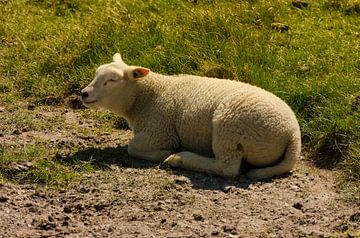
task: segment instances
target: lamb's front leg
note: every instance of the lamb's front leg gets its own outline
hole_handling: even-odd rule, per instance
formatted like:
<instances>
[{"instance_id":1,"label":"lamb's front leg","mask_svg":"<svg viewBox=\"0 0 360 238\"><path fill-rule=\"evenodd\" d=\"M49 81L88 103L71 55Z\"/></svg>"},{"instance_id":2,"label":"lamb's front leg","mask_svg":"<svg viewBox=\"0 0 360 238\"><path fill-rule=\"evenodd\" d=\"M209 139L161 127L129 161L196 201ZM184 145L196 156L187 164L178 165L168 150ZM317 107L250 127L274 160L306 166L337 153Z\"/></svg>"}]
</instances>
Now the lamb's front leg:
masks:
<instances>
[{"instance_id":1,"label":"lamb's front leg","mask_svg":"<svg viewBox=\"0 0 360 238\"><path fill-rule=\"evenodd\" d=\"M175 152L170 149L166 149L171 147L172 146L166 144L158 143L151 138L148 137L144 135L136 135L130 142L128 146L128 154L131 156L138 158L155 162L161 162L163 161L172 154Z\"/></svg>"},{"instance_id":2,"label":"lamb's front leg","mask_svg":"<svg viewBox=\"0 0 360 238\"><path fill-rule=\"evenodd\" d=\"M160 162L164 161L167 157L171 155L174 152L167 150L160 150L148 151L144 151L133 149L128 148L128 154L132 156L138 158L155 162Z\"/></svg>"}]
</instances>

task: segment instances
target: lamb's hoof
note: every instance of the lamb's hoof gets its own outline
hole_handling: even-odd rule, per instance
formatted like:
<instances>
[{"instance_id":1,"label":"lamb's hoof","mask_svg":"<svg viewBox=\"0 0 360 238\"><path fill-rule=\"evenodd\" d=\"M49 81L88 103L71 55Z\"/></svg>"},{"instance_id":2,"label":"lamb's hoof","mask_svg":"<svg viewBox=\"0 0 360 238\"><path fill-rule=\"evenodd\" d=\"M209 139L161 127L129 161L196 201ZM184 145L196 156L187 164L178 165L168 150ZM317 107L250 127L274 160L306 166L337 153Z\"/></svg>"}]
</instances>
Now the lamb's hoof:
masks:
<instances>
[{"instance_id":1,"label":"lamb's hoof","mask_svg":"<svg viewBox=\"0 0 360 238\"><path fill-rule=\"evenodd\" d=\"M170 167L180 167L182 163L181 157L179 155L175 154L171 155L163 162L163 165Z\"/></svg>"}]
</instances>

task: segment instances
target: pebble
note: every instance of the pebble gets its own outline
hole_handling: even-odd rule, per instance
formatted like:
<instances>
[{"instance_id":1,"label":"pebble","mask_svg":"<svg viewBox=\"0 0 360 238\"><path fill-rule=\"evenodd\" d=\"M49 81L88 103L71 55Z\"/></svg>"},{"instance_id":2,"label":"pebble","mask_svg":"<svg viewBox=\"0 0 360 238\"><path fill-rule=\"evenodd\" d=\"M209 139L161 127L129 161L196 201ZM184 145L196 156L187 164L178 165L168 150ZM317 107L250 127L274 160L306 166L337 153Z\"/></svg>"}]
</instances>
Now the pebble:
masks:
<instances>
[{"instance_id":1,"label":"pebble","mask_svg":"<svg viewBox=\"0 0 360 238\"><path fill-rule=\"evenodd\" d=\"M295 185L291 185L293 186L290 186L290 189L295 192L299 192L301 190L299 186Z\"/></svg>"},{"instance_id":2,"label":"pebble","mask_svg":"<svg viewBox=\"0 0 360 238\"><path fill-rule=\"evenodd\" d=\"M40 228L38 229L45 230L49 230L54 229L56 228L56 224L52 222L42 222L38 227Z\"/></svg>"},{"instance_id":3,"label":"pebble","mask_svg":"<svg viewBox=\"0 0 360 238\"><path fill-rule=\"evenodd\" d=\"M9 198L4 196L0 196L0 203L3 203L8 201L9 199Z\"/></svg>"},{"instance_id":4,"label":"pebble","mask_svg":"<svg viewBox=\"0 0 360 238\"><path fill-rule=\"evenodd\" d=\"M224 232L226 233L230 233L234 235L234 234L238 233L236 232L236 228L234 227L225 225L225 226L222 227Z\"/></svg>"},{"instance_id":5,"label":"pebble","mask_svg":"<svg viewBox=\"0 0 360 238\"><path fill-rule=\"evenodd\" d=\"M108 206L109 205L103 204L98 204L94 205L94 207L97 213L98 212L102 210Z\"/></svg>"},{"instance_id":6,"label":"pebble","mask_svg":"<svg viewBox=\"0 0 360 238\"><path fill-rule=\"evenodd\" d=\"M206 219L200 214L193 214L193 217L195 221L203 221Z\"/></svg>"},{"instance_id":7,"label":"pebble","mask_svg":"<svg viewBox=\"0 0 360 238\"><path fill-rule=\"evenodd\" d=\"M224 186L222 189L223 192L226 193L230 192L231 190L235 189L235 186Z\"/></svg>"},{"instance_id":8,"label":"pebble","mask_svg":"<svg viewBox=\"0 0 360 238\"><path fill-rule=\"evenodd\" d=\"M360 212L356 212L358 213L354 213L354 214L350 216L349 220L352 222L360 222Z\"/></svg>"},{"instance_id":9,"label":"pebble","mask_svg":"<svg viewBox=\"0 0 360 238\"><path fill-rule=\"evenodd\" d=\"M10 134L13 135L19 135L22 133L17 129L16 129Z\"/></svg>"},{"instance_id":10,"label":"pebble","mask_svg":"<svg viewBox=\"0 0 360 238\"><path fill-rule=\"evenodd\" d=\"M28 208L29 213L30 212L33 213L37 212L37 209L35 207L31 206Z\"/></svg>"},{"instance_id":11,"label":"pebble","mask_svg":"<svg viewBox=\"0 0 360 238\"><path fill-rule=\"evenodd\" d=\"M62 226L69 226L69 222L67 221L63 221L62 224Z\"/></svg>"},{"instance_id":12,"label":"pebble","mask_svg":"<svg viewBox=\"0 0 360 238\"><path fill-rule=\"evenodd\" d=\"M296 209L301 210L303 207L304 206L300 203L299 202L295 203L292 207L294 207Z\"/></svg>"},{"instance_id":13,"label":"pebble","mask_svg":"<svg viewBox=\"0 0 360 238\"><path fill-rule=\"evenodd\" d=\"M36 191L32 196L33 198L37 197L42 198L46 198L46 194L44 192L40 191Z\"/></svg>"},{"instance_id":14,"label":"pebble","mask_svg":"<svg viewBox=\"0 0 360 238\"><path fill-rule=\"evenodd\" d=\"M64 206L63 211L66 213L71 213L72 210L71 209L69 206Z\"/></svg>"}]
</instances>

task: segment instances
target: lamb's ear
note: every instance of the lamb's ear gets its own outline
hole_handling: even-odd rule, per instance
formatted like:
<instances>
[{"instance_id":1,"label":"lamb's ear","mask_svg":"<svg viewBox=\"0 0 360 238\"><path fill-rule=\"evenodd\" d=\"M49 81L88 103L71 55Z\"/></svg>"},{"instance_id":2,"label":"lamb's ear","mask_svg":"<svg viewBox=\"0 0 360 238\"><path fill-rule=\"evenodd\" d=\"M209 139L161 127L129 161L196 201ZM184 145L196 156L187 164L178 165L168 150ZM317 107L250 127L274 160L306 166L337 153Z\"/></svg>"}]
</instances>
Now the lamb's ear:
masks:
<instances>
[{"instance_id":1,"label":"lamb's ear","mask_svg":"<svg viewBox=\"0 0 360 238\"><path fill-rule=\"evenodd\" d=\"M131 75L130 77L134 79L139 79L147 75L150 71L151 70L143 67L137 67L133 69L132 70Z\"/></svg>"},{"instance_id":2,"label":"lamb's ear","mask_svg":"<svg viewBox=\"0 0 360 238\"><path fill-rule=\"evenodd\" d=\"M119 63L124 63L120 54L119 53L115 53L117 54L114 54L113 59L114 62Z\"/></svg>"}]
</instances>

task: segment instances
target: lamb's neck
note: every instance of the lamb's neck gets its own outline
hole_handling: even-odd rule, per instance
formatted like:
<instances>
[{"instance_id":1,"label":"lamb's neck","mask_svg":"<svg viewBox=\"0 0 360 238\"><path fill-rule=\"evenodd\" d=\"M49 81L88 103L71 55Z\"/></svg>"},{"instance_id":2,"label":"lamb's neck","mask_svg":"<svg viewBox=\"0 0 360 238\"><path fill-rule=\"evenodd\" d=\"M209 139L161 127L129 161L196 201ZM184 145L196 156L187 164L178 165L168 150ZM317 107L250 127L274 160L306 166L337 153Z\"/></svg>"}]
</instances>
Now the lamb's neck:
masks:
<instances>
[{"instance_id":1,"label":"lamb's neck","mask_svg":"<svg viewBox=\"0 0 360 238\"><path fill-rule=\"evenodd\" d=\"M123 115L123 117L127 120L129 124L135 124L139 117L143 117L153 104L157 94L156 85L156 80L153 80L155 79L151 77L147 77L136 83L138 84L137 85L133 98L133 102L132 105Z\"/></svg>"}]
</instances>

